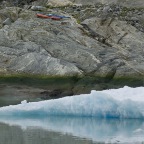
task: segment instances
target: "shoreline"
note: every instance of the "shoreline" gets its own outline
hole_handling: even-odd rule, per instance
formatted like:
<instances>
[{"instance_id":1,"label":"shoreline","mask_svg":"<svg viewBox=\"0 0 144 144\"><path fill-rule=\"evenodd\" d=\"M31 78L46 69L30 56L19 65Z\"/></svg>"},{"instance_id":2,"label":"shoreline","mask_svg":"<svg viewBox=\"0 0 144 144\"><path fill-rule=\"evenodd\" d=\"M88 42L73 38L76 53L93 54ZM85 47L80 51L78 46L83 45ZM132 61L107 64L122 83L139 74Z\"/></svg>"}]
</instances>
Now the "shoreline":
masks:
<instances>
[{"instance_id":1,"label":"shoreline","mask_svg":"<svg viewBox=\"0 0 144 144\"><path fill-rule=\"evenodd\" d=\"M3 3L0 8L0 30L0 53L1 57L0 62L0 84L3 94L1 91L1 96L7 96L12 99L19 97L27 98L28 99L32 97L44 100L49 99L58 98L66 96L73 96L73 95L90 93L91 90L102 90L114 88L120 88L124 86L137 87L144 85L144 60L143 56L144 22L143 16L144 12L144 8L130 7L117 4L106 4L98 3L91 5L83 5L87 3L83 0L81 5L74 3L81 1L77 0L70 5L65 2L60 5L55 0L53 6L46 2L35 1L29 4L21 5L20 1L15 5L11 3ZM55 21L51 19L42 19L37 17L36 13L51 14L70 17ZM37 6L43 9L35 9ZM124 1L125 3L129 1Z\"/></svg>"},{"instance_id":2,"label":"shoreline","mask_svg":"<svg viewBox=\"0 0 144 144\"><path fill-rule=\"evenodd\" d=\"M80 77L76 76L70 77L50 76L26 75L22 75L18 74L20 75L6 75L0 76L0 106L4 106L14 104L18 104L22 102L20 101L26 100L29 102L40 101L42 100L55 99L67 96L72 96L80 94L86 94L90 93L91 90L97 90L114 89L121 88L125 86L135 87L139 87L144 85L144 78L142 77L130 77L120 78L109 80L101 77L95 76L86 76Z\"/></svg>"}]
</instances>

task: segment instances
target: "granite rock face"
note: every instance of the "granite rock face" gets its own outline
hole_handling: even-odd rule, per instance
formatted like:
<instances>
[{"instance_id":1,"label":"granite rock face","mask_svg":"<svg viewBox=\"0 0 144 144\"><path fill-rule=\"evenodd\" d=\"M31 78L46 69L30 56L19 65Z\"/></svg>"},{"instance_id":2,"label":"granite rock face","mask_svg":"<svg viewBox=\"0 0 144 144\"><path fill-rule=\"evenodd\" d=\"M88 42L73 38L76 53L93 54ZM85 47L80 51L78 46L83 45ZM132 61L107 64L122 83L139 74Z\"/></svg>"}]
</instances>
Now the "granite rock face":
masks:
<instances>
[{"instance_id":1,"label":"granite rock face","mask_svg":"<svg viewBox=\"0 0 144 144\"><path fill-rule=\"evenodd\" d=\"M97 33L102 36L105 41L105 43L110 45L115 49L117 49L117 51L113 57L113 63L114 61L120 64L115 67L115 76L117 76L124 75L122 76L128 75L132 75L136 73L138 73L142 75L144 72L144 56L143 58L144 52L144 33L143 33L139 31L134 27L128 24L124 21L120 21L116 19L107 19L102 25L101 23L101 19L99 18L89 18L91 19L87 19L81 23L87 25L93 32ZM108 65L108 67L111 67L111 65ZM106 66L105 64L104 67Z\"/></svg>"},{"instance_id":2,"label":"granite rock face","mask_svg":"<svg viewBox=\"0 0 144 144\"><path fill-rule=\"evenodd\" d=\"M88 5L93 5L98 3L107 4L116 4L125 6L130 7L143 7L144 5L143 0L71 0L72 2L78 4L86 5L90 4Z\"/></svg>"},{"instance_id":3,"label":"granite rock face","mask_svg":"<svg viewBox=\"0 0 144 144\"><path fill-rule=\"evenodd\" d=\"M69 75L82 74L82 71L75 66L76 65L72 63L63 59L58 58L53 56L52 55L48 49L49 49L49 42L51 41L55 41L56 36L52 29L51 28L51 32L49 32L49 25L51 25L48 20L39 19L35 17L35 13L31 12L27 12L28 16L28 18L26 18L26 13L25 12L21 12L17 19L10 25L5 25L0 31L0 46L1 44L0 52L2 57L1 58L1 68L8 71L15 72L22 72L38 74L62 75ZM20 18L21 17L25 17L24 19ZM11 10L13 11L13 7ZM31 17L29 20L29 16ZM54 28L53 26L54 30L57 30Z\"/></svg>"},{"instance_id":4,"label":"granite rock face","mask_svg":"<svg viewBox=\"0 0 144 144\"><path fill-rule=\"evenodd\" d=\"M20 9L17 9L14 13L15 16L12 24L3 26L0 32L0 46L1 44L0 52L3 57L1 60L1 67L5 70L12 72L21 72L38 74L55 75L80 75L85 72L89 72L94 71L100 61L96 57L87 47L88 46L90 47L89 43L94 44L92 45L97 45L94 40L86 36L82 36L82 33L79 27L81 27L76 21L76 20L72 18L61 21L54 21L47 19L40 19L36 17L35 12L31 11L21 10L17 17L17 14ZM8 8L7 12L13 13L16 8ZM98 46L99 49L102 46Z\"/></svg>"},{"instance_id":5,"label":"granite rock face","mask_svg":"<svg viewBox=\"0 0 144 144\"><path fill-rule=\"evenodd\" d=\"M67 0L48 0L47 5L48 6L58 7L62 6L66 6L73 5L73 3L71 1Z\"/></svg>"},{"instance_id":6,"label":"granite rock face","mask_svg":"<svg viewBox=\"0 0 144 144\"><path fill-rule=\"evenodd\" d=\"M134 16L132 12L131 16L117 17L119 15L123 12L122 6L118 7L115 5L101 5L93 8L86 5L84 11L82 6L75 6L75 4L79 2L67 1L63 2L59 0L55 1L51 1L56 3L50 6L59 6L55 8L49 8L45 7L44 13L53 13L70 17L57 21L50 19L45 19L37 18L35 14L39 11L33 11L28 7L18 8L20 7L7 7L0 10L0 73L26 73L50 75L66 75L70 76L75 75L100 75L100 76L113 78L114 77L134 75L144 75L144 57L143 59L144 51L144 35L142 27L139 23L140 19L142 22L143 9L137 11L136 13L140 17ZM92 9L100 15L98 15L92 12L83 18L82 15L88 9ZM50 5L50 1L46 1L40 4L44 6ZM81 12L80 21L74 15ZM31 3L31 5L38 4L38 1ZM58 5L56 4L61 2L65 5ZM70 12L72 8L74 11ZM118 15L115 15L117 11ZM129 17L132 20L128 20ZM128 22L134 22L134 24Z\"/></svg>"}]
</instances>

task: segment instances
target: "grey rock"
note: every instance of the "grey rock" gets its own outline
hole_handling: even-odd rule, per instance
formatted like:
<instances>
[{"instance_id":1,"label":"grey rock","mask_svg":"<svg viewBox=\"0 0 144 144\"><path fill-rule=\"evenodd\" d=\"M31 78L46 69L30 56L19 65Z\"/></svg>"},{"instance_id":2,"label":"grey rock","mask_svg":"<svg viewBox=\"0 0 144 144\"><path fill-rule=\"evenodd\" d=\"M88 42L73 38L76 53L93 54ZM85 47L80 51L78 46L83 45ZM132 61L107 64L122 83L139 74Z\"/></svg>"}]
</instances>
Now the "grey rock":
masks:
<instances>
[{"instance_id":1,"label":"grey rock","mask_svg":"<svg viewBox=\"0 0 144 144\"><path fill-rule=\"evenodd\" d=\"M140 20L136 17L131 17L131 20L135 22L138 22Z\"/></svg>"},{"instance_id":2,"label":"grey rock","mask_svg":"<svg viewBox=\"0 0 144 144\"><path fill-rule=\"evenodd\" d=\"M69 6L74 4L69 0L48 0L47 2L47 6L58 7Z\"/></svg>"},{"instance_id":3,"label":"grey rock","mask_svg":"<svg viewBox=\"0 0 144 144\"><path fill-rule=\"evenodd\" d=\"M13 7L14 8L4 9L1 13L1 20L5 19L4 16L8 17L14 21L11 25L6 25L0 29L0 72L9 73L30 73L34 74L55 75L98 75L104 77L109 81L115 77L133 75L143 75L144 71L143 62L144 64L144 50L144 34L136 29L136 27L140 27L139 22L138 25L134 22L135 27L125 21L121 21L115 18L106 17L103 24L101 24L102 18L94 16L86 19L80 24L77 23L77 20L67 13L63 13L61 10L57 10L57 14L69 16L71 17L68 19L63 19L59 21L54 21L50 19L41 19L36 17L36 13L34 11L17 8ZM105 9L107 14L110 8L109 6ZM56 13L56 11L51 10L51 13ZM129 17L135 22L137 18L136 19ZM8 14L11 13L12 15Z\"/></svg>"},{"instance_id":4,"label":"grey rock","mask_svg":"<svg viewBox=\"0 0 144 144\"><path fill-rule=\"evenodd\" d=\"M7 18L3 23L3 25L11 25L12 22L10 18Z\"/></svg>"},{"instance_id":5,"label":"grey rock","mask_svg":"<svg viewBox=\"0 0 144 144\"><path fill-rule=\"evenodd\" d=\"M92 71L97 67L97 63L101 62L91 52L90 53L85 45L90 45L94 44L97 45L97 43L95 44L94 40L90 39L89 37L81 36L81 31L78 26L75 20L68 19L63 21L64 22L58 21L53 21L41 19L32 16L34 14L29 12L30 18L20 18L15 21L12 25L8 26L4 26L0 31L0 45L6 47L5 50L1 47L0 50L1 54L6 56L10 56L9 63L5 63L5 69L10 72L15 72L22 73L20 72L29 73L41 74L52 75L80 75L84 73L82 72ZM23 17L23 10L19 15L19 17ZM94 43L89 44L91 40ZM27 11L24 12L27 14Z\"/></svg>"},{"instance_id":6,"label":"grey rock","mask_svg":"<svg viewBox=\"0 0 144 144\"><path fill-rule=\"evenodd\" d=\"M139 7L137 8L142 7L144 7L144 5L143 0L70 0L73 2L78 4L87 5L93 5L98 3L107 4L117 4L127 7L135 7L133 8Z\"/></svg>"},{"instance_id":7,"label":"grey rock","mask_svg":"<svg viewBox=\"0 0 144 144\"><path fill-rule=\"evenodd\" d=\"M46 8L42 6L33 6L32 5L31 10L36 11L42 11L46 10Z\"/></svg>"},{"instance_id":8,"label":"grey rock","mask_svg":"<svg viewBox=\"0 0 144 144\"><path fill-rule=\"evenodd\" d=\"M37 53L30 53L28 54L27 54L20 56L19 57L12 60L8 67L9 71L23 72L26 73L40 74L59 75L78 75L82 73L76 67L76 66L67 62L54 58L47 56L43 56L43 54L40 58L40 55Z\"/></svg>"},{"instance_id":9,"label":"grey rock","mask_svg":"<svg viewBox=\"0 0 144 144\"><path fill-rule=\"evenodd\" d=\"M104 7L102 12L106 14L110 11L111 11L111 7L108 5Z\"/></svg>"},{"instance_id":10,"label":"grey rock","mask_svg":"<svg viewBox=\"0 0 144 144\"><path fill-rule=\"evenodd\" d=\"M115 73L115 75L116 77L129 75L134 75L134 73L136 73L140 75L143 75L144 73L144 67L142 67L144 59L143 56L144 40L143 42L144 36L144 35L142 32L138 32L135 27L132 26L127 24L126 22L117 20L115 19L107 19L103 26L102 24L101 26L101 19L99 18L92 18L85 20L83 23L88 25L94 31L106 38L106 43L110 44L113 48L117 48L118 50L117 55L113 54L116 56L121 60L124 65L115 65L115 63L111 64L108 62L106 67L106 64L102 65L98 71L97 72L102 74L102 73L106 76L107 74L105 73L109 73L109 68L113 67L114 66L116 70Z\"/></svg>"}]
</instances>

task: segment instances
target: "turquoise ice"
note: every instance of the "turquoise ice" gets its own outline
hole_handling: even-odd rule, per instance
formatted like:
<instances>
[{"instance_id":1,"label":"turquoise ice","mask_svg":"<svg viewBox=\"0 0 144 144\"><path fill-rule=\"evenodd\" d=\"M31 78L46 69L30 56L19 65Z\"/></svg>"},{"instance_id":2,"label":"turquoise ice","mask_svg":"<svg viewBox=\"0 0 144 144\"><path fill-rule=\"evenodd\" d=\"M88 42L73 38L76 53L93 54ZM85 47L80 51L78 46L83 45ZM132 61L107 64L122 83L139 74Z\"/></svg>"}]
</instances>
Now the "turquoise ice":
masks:
<instances>
[{"instance_id":1,"label":"turquoise ice","mask_svg":"<svg viewBox=\"0 0 144 144\"><path fill-rule=\"evenodd\" d=\"M125 88L107 90L101 91L94 91L94 90L89 94L76 95L76 96L60 98L60 99L42 101L40 102L34 102L28 103L24 101L20 104L0 108L0 116L18 116L22 117L29 116L69 116L87 117L108 118L136 118L143 119L144 117L144 87L133 88L127 87L123 87Z\"/></svg>"}]
</instances>

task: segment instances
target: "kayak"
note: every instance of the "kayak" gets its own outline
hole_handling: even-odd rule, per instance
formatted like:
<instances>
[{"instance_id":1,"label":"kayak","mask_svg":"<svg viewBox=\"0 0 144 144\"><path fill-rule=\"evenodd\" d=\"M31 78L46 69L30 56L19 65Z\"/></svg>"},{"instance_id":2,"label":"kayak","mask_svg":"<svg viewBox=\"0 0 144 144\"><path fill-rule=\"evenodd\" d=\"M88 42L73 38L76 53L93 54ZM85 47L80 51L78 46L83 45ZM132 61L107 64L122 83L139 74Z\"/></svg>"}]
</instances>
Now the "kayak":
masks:
<instances>
[{"instance_id":1,"label":"kayak","mask_svg":"<svg viewBox=\"0 0 144 144\"><path fill-rule=\"evenodd\" d=\"M62 18L69 18L71 17L65 16L64 16L53 14L47 14L47 16L52 16Z\"/></svg>"},{"instance_id":2,"label":"kayak","mask_svg":"<svg viewBox=\"0 0 144 144\"><path fill-rule=\"evenodd\" d=\"M43 18L48 18L54 20L58 20L62 19L62 18L55 16L47 16L49 15L39 14L40 13L36 14L38 16L36 17Z\"/></svg>"},{"instance_id":3,"label":"kayak","mask_svg":"<svg viewBox=\"0 0 144 144\"><path fill-rule=\"evenodd\" d=\"M51 19L54 20L61 20L62 18L54 16L52 16Z\"/></svg>"},{"instance_id":4,"label":"kayak","mask_svg":"<svg viewBox=\"0 0 144 144\"><path fill-rule=\"evenodd\" d=\"M36 13L37 17L44 18L51 18L51 16L49 16L42 14L37 14Z\"/></svg>"}]
</instances>

